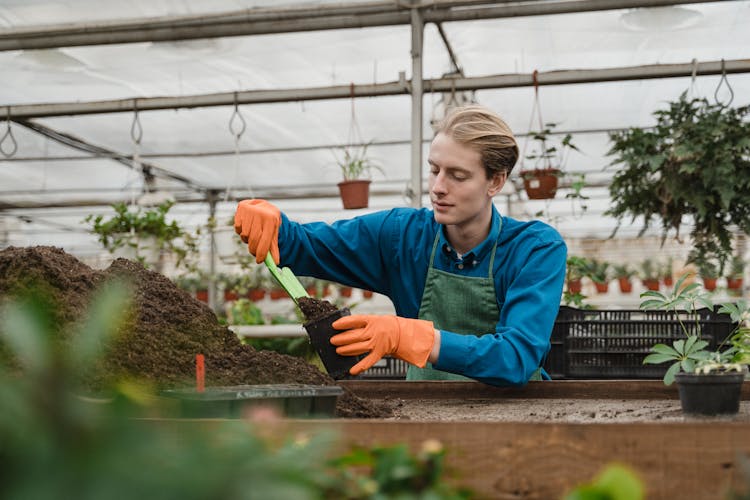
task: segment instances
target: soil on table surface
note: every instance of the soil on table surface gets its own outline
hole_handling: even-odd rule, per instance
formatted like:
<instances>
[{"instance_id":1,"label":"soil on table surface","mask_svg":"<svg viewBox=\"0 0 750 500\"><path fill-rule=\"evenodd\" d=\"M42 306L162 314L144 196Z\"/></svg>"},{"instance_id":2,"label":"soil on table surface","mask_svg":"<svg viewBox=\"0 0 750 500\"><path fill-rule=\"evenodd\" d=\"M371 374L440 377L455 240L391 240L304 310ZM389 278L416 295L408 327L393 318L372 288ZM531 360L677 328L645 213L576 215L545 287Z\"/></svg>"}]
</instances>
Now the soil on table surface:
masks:
<instances>
[{"instance_id":1,"label":"soil on table surface","mask_svg":"<svg viewBox=\"0 0 750 500\"><path fill-rule=\"evenodd\" d=\"M679 399L667 400L608 399L535 399L510 398L506 399L393 399L385 401L392 406L395 420L436 421L486 421L519 422L615 423L634 422L676 422L709 419L713 421L735 421L750 422L750 401L741 401L739 413L735 415L710 417L692 416L683 414Z\"/></svg>"},{"instance_id":2,"label":"soil on table surface","mask_svg":"<svg viewBox=\"0 0 750 500\"><path fill-rule=\"evenodd\" d=\"M88 388L95 391L112 379L124 376L135 377L155 384L158 389L195 387L195 355L205 355L205 386L223 386L265 384L291 384L336 385L335 380L301 358L279 354L272 351L260 351L241 343L238 337L219 322L212 310L161 274L147 270L140 263L118 258L106 270L94 270L60 248L45 246L32 247L10 247L0 250L0 299L27 291L33 282L44 289L56 306L53 319L56 337L63 342L70 337L86 311L96 290L108 280L118 278L130 283L133 289L134 311L122 326L117 337L105 346L106 357L95 366L87 367L86 382ZM385 404L360 398L344 387L344 394L338 398L336 416L350 418L379 418L391 416L391 409Z\"/></svg>"}]
</instances>

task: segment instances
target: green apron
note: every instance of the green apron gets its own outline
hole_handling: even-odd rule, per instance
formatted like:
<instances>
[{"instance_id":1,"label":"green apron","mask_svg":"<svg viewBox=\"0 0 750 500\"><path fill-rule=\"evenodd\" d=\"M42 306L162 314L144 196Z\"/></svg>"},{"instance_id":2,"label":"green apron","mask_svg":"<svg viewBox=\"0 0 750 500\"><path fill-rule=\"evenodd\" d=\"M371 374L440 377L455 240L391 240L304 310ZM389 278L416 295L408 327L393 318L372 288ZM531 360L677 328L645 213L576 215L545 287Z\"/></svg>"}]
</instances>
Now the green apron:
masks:
<instances>
[{"instance_id":1,"label":"green apron","mask_svg":"<svg viewBox=\"0 0 750 500\"><path fill-rule=\"evenodd\" d=\"M440 233L435 236L418 317L420 319L432 321L435 328L466 335L470 334L474 335L478 332L494 332L499 316L493 274L494 261L497 245L497 240L492 249L487 277L473 277L457 275L437 269L433 266ZM412 365L408 366L406 380L473 380L464 376L434 369L429 361L424 369ZM538 369L530 380L541 380L541 374Z\"/></svg>"}]
</instances>

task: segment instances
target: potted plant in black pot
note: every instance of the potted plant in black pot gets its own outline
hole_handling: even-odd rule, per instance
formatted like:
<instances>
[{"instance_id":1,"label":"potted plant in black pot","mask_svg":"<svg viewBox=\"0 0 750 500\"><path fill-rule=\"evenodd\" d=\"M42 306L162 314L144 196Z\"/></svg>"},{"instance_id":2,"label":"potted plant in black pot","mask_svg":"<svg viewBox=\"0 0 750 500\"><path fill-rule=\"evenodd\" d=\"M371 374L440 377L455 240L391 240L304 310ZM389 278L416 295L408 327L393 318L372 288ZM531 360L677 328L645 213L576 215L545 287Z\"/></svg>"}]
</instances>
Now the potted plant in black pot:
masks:
<instances>
[{"instance_id":1,"label":"potted plant in black pot","mask_svg":"<svg viewBox=\"0 0 750 500\"><path fill-rule=\"evenodd\" d=\"M685 274L679 279L669 295L654 291L647 291L640 295L644 300L639 307L644 310L659 309L670 311L677 317L685 338L674 341L671 346L659 343L653 346L649 355L644 358L643 364L672 363L664 375L664 384L669 385L676 381L683 411L687 414L706 415L730 415L738 412L742 385L747 373L747 365L750 361L750 308L745 300L722 304L717 312L729 314L731 321L738 326L714 351L708 350L709 342L702 338L699 321L698 304L713 311L713 305L708 294L702 291L699 283L684 284L689 275ZM686 315L691 315L696 323L695 328L689 329L684 322L689 321Z\"/></svg>"},{"instance_id":2,"label":"potted plant in black pot","mask_svg":"<svg viewBox=\"0 0 750 500\"><path fill-rule=\"evenodd\" d=\"M721 271L732 253L732 241L736 231L750 233L750 140L750 106L734 107L710 103L705 99L688 99L684 93L677 101L669 103L667 109L655 111L656 125L648 129L634 128L610 134L612 163L617 168L609 187L612 206L604 213L618 220L614 233L625 218L629 221L643 220L642 234L652 225L660 226L663 240L672 233L679 239L683 225L689 226L693 249L690 255L717 259Z\"/></svg>"}]
</instances>

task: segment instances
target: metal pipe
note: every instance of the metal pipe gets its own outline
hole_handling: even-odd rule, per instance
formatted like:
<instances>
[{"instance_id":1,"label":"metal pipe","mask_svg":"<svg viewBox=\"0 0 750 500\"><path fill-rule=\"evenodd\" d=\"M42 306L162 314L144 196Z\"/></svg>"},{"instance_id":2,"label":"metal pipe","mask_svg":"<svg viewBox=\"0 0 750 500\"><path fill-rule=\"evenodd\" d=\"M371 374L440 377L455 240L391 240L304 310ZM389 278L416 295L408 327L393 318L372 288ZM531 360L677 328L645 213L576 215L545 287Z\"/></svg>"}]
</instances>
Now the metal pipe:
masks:
<instances>
[{"instance_id":1,"label":"metal pipe","mask_svg":"<svg viewBox=\"0 0 750 500\"><path fill-rule=\"evenodd\" d=\"M277 325L229 325L228 328L237 335L242 338L293 338L307 336L306 332L301 324L279 324Z\"/></svg>"},{"instance_id":2,"label":"metal pipe","mask_svg":"<svg viewBox=\"0 0 750 500\"><path fill-rule=\"evenodd\" d=\"M424 25L422 18L422 12L418 9L414 9L410 12L412 17L411 32L411 49L412 65L411 100L412 104L411 113L411 172L408 195L411 201L411 206L418 208L422 206L422 164L423 112L423 65L422 61Z\"/></svg>"},{"instance_id":3,"label":"metal pipe","mask_svg":"<svg viewBox=\"0 0 750 500\"><path fill-rule=\"evenodd\" d=\"M124 22L107 22L95 24L74 24L6 30L0 34L0 51L42 49L75 46L170 41L236 36L402 25L411 25L411 13L396 2L384 1L361 4L332 4L298 8L246 9L234 12L211 15L137 19ZM443 22L557 14L715 2L727 0L561 0L552 2L547 0L518 2L503 1L501 6L495 2L470 0L442 2L437 0L415 4L415 8L425 8L423 22Z\"/></svg>"},{"instance_id":4,"label":"metal pipe","mask_svg":"<svg viewBox=\"0 0 750 500\"><path fill-rule=\"evenodd\" d=\"M235 105L235 95L239 105L295 101L334 99L349 99L353 97L369 97L408 94L413 83L405 80L378 84L346 85L312 88L244 91L176 97L161 97L84 102L18 105L6 106L11 120L45 117L121 112L132 112L135 107L141 111ZM695 66L691 63L645 65L602 69L549 71L538 73L537 80L539 85L543 86L681 77L691 77ZM533 74L519 74L495 75L479 77L442 78L423 81L423 92L438 92L525 87L534 85ZM722 61L697 62L695 69L697 76L722 74ZM750 72L750 59L724 60L724 71L729 74Z\"/></svg>"}]
</instances>

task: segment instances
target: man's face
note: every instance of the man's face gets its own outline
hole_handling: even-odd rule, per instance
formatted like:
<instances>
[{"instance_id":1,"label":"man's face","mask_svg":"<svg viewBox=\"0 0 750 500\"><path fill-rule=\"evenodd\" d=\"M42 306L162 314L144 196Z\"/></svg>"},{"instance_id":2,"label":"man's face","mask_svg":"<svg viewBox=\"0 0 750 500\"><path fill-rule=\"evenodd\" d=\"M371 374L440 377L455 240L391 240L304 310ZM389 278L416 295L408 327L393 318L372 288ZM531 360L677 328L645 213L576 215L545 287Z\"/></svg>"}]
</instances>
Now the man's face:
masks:
<instances>
[{"instance_id":1,"label":"man's face","mask_svg":"<svg viewBox=\"0 0 750 500\"><path fill-rule=\"evenodd\" d=\"M431 144L428 160L430 166L429 185L429 192L436 222L446 225L466 226L486 215L486 211L494 195L498 193L504 184L506 176L503 174L497 175L492 179L487 179L479 152L455 141L451 136L440 133L434 139Z\"/></svg>"}]
</instances>

